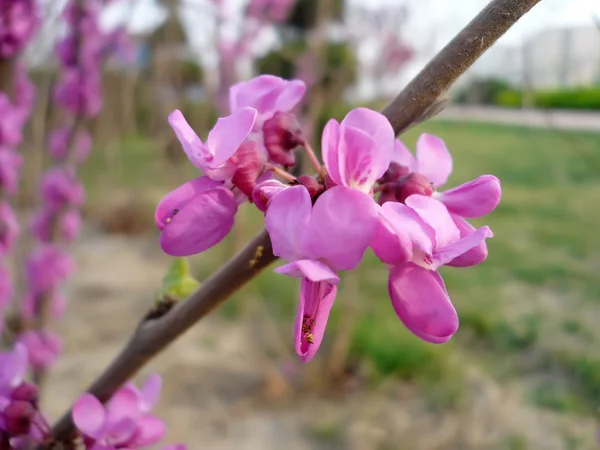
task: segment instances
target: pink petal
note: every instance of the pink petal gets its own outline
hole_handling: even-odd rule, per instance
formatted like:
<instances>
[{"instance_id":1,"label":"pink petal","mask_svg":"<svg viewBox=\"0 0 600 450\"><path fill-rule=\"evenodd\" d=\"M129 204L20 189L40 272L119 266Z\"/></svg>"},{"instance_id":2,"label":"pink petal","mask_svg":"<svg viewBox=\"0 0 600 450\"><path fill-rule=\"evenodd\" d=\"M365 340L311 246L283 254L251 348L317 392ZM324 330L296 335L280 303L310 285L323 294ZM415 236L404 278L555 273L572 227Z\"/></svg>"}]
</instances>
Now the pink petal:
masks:
<instances>
[{"instance_id":1,"label":"pink petal","mask_svg":"<svg viewBox=\"0 0 600 450\"><path fill-rule=\"evenodd\" d=\"M412 263L407 263L403 265L394 267L390 273L388 288L392 304L399 318L409 330L418 337L430 343L443 343L449 340L458 328L458 316L443 286L438 279L439 275L435 272L429 271Z\"/></svg>"},{"instance_id":2,"label":"pink petal","mask_svg":"<svg viewBox=\"0 0 600 450\"><path fill-rule=\"evenodd\" d=\"M435 230L422 219L414 210L403 204L395 202L386 202L382 207L380 211L380 215L386 222L390 230L394 232L402 244L407 246L407 241L411 242L415 248L427 254L432 254L435 243Z\"/></svg>"},{"instance_id":3,"label":"pink petal","mask_svg":"<svg viewBox=\"0 0 600 450\"><path fill-rule=\"evenodd\" d=\"M185 444L170 444L163 447L162 446L162 450L187 450L187 448Z\"/></svg>"},{"instance_id":4,"label":"pink petal","mask_svg":"<svg viewBox=\"0 0 600 450\"><path fill-rule=\"evenodd\" d=\"M460 238L460 233L445 206L440 202L431 197L416 194L408 197L405 201L406 205L417 212L424 222L431 226L435 231L435 248L439 248L444 247L456 241Z\"/></svg>"},{"instance_id":5,"label":"pink petal","mask_svg":"<svg viewBox=\"0 0 600 450\"><path fill-rule=\"evenodd\" d=\"M341 134L341 138L337 149L338 155L339 170L341 179L339 184L361 190L366 193L370 192L375 181L383 175L389 166L389 156L381 158L381 153L374 140L365 132L357 128L350 128L342 126L340 129Z\"/></svg>"},{"instance_id":6,"label":"pink petal","mask_svg":"<svg viewBox=\"0 0 600 450\"><path fill-rule=\"evenodd\" d=\"M394 230L385 217L381 216L377 225L377 231L375 237L371 243L371 247L376 256L385 264L397 265L406 262L412 258L412 243L406 233L396 234Z\"/></svg>"},{"instance_id":7,"label":"pink petal","mask_svg":"<svg viewBox=\"0 0 600 450\"><path fill-rule=\"evenodd\" d=\"M174 256L187 256L201 252L219 243L229 232L233 226L235 214L238 206L231 191L204 176L186 183L165 196L158 206L155 215L156 224L162 231L160 238L161 247L165 253Z\"/></svg>"},{"instance_id":8,"label":"pink petal","mask_svg":"<svg viewBox=\"0 0 600 450\"><path fill-rule=\"evenodd\" d=\"M324 127L322 135L322 157L327 170L328 177L337 185L342 185L344 184L341 177L338 150L339 143L341 138L340 135L341 132L339 123L334 119L330 119Z\"/></svg>"},{"instance_id":9,"label":"pink petal","mask_svg":"<svg viewBox=\"0 0 600 450\"><path fill-rule=\"evenodd\" d=\"M396 139L394 143L394 149L392 155L392 161L397 163L403 166L408 168L411 172L415 172L418 167L417 161L408 148L404 144L400 139Z\"/></svg>"},{"instance_id":10,"label":"pink petal","mask_svg":"<svg viewBox=\"0 0 600 450\"><path fill-rule=\"evenodd\" d=\"M215 169L232 157L237 150L250 133L256 120L257 112L254 108L245 107L238 110L231 115L218 119L213 129L209 132L206 144L210 152L215 157L209 164L209 169Z\"/></svg>"},{"instance_id":11,"label":"pink petal","mask_svg":"<svg viewBox=\"0 0 600 450\"><path fill-rule=\"evenodd\" d=\"M135 437L137 430L136 420L128 417L124 417L117 422L110 424L105 431L105 436L103 436L104 440L109 441L117 448L128 448L124 447Z\"/></svg>"},{"instance_id":12,"label":"pink petal","mask_svg":"<svg viewBox=\"0 0 600 450\"><path fill-rule=\"evenodd\" d=\"M180 110L174 110L168 117L168 121L175 133L191 163L200 169L203 170L213 158L215 156L210 153L205 145L190 126L183 115Z\"/></svg>"},{"instance_id":13,"label":"pink petal","mask_svg":"<svg viewBox=\"0 0 600 450\"><path fill-rule=\"evenodd\" d=\"M443 140L439 137L427 134L422 134L419 138L416 145L416 155L418 163L418 172L426 176L434 185L437 188L445 183L450 175L453 167L452 158Z\"/></svg>"},{"instance_id":14,"label":"pink petal","mask_svg":"<svg viewBox=\"0 0 600 450\"><path fill-rule=\"evenodd\" d=\"M501 190L500 181L495 176L489 175L483 175L469 182L437 194L436 198L442 202L447 208L449 212L463 217L472 218L482 217L493 211L499 203L501 196Z\"/></svg>"},{"instance_id":15,"label":"pink petal","mask_svg":"<svg viewBox=\"0 0 600 450\"><path fill-rule=\"evenodd\" d=\"M373 154L372 163L375 171L379 174L376 179L382 176L387 169L390 163L394 149L395 134L391 125L388 119L380 113L370 109L360 107L352 110L347 114L341 123L342 127L359 129L371 137L375 143L375 153Z\"/></svg>"},{"instance_id":16,"label":"pink petal","mask_svg":"<svg viewBox=\"0 0 600 450\"><path fill-rule=\"evenodd\" d=\"M443 265L464 254L468 251L478 246L488 238L493 237L493 233L489 227L484 226L469 234L455 242L445 247L436 250L433 255L434 262L437 267Z\"/></svg>"},{"instance_id":17,"label":"pink petal","mask_svg":"<svg viewBox=\"0 0 600 450\"><path fill-rule=\"evenodd\" d=\"M351 188L338 186L326 191L317 200L313 208L313 212L302 238L302 245L310 259L324 260L330 267L336 270L351 270L359 264L365 251L371 243L376 233L377 221L377 205L369 195Z\"/></svg>"},{"instance_id":18,"label":"pink petal","mask_svg":"<svg viewBox=\"0 0 600 450\"><path fill-rule=\"evenodd\" d=\"M275 111L287 112L292 110L302 99L306 92L306 86L304 82L300 80L291 80L286 82L277 99L274 108Z\"/></svg>"},{"instance_id":19,"label":"pink petal","mask_svg":"<svg viewBox=\"0 0 600 450\"><path fill-rule=\"evenodd\" d=\"M109 401L106 406L107 418L107 422L111 427L126 418L137 419L142 414L140 402L139 392L136 387L131 387L126 385L117 391Z\"/></svg>"},{"instance_id":20,"label":"pink petal","mask_svg":"<svg viewBox=\"0 0 600 450\"><path fill-rule=\"evenodd\" d=\"M289 188L290 186L282 183L279 181L274 179L270 179L258 183L254 188L252 192L252 200L258 209L263 212L267 210L271 200L275 195L284 190ZM266 173L272 173L271 171Z\"/></svg>"},{"instance_id":21,"label":"pink petal","mask_svg":"<svg viewBox=\"0 0 600 450\"><path fill-rule=\"evenodd\" d=\"M156 404L159 398L162 386L162 380L161 376L156 374L151 374L147 379L140 391L140 395L142 402L142 408L141 408L143 412L149 412Z\"/></svg>"},{"instance_id":22,"label":"pink petal","mask_svg":"<svg viewBox=\"0 0 600 450\"><path fill-rule=\"evenodd\" d=\"M446 263L446 265L456 267L464 267L473 266L481 263L487 258L488 252L487 246L484 240L480 244L467 251L461 255ZM452 218L459 229L461 238L462 238L475 232L475 228L462 218L456 215L452 214Z\"/></svg>"},{"instance_id":23,"label":"pink petal","mask_svg":"<svg viewBox=\"0 0 600 450\"><path fill-rule=\"evenodd\" d=\"M279 77L272 75L264 74L243 82L237 83L230 87L230 106L232 113L244 107L252 107L258 110L261 115L266 112L265 108L273 107L275 105L276 97L272 95L275 91L277 96L281 91L286 81Z\"/></svg>"},{"instance_id":24,"label":"pink petal","mask_svg":"<svg viewBox=\"0 0 600 450\"><path fill-rule=\"evenodd\" d=\"M2 354L2 364L0 364L0 386L4 387L15 388L23 381L27 372L28 364L28 355L26 345L17 342L11 351Z\"/></svg>"},{"instance_id":25,"label":"pink petal","mask_svg":"<svg viewBox=\"0 0 600 450\"><path fill-rule=\"evenodd\" d=\"M84 434L95 439L101 438L106 421L106 413L104 407L98 399L89 393L84 393L78 398L73 407L72 412L73 421L78 430L79 430Z\"/></svg>"},{"instance_id":26,"label":"pink petal","mask_svg":"<svg viewBox=\"0 0 600 450\"><path fill-rule=\"evenodd\" d=\"M156 417L148 415L140 418L136 421L137 429L137 434L134 440L133 445L134 448L142 447L155 444L161 440L166 433L166 427L163 421Z\"/></svg>"},{"instance_id":27,"label":"pink petal","mask_svg":"<svg viewBox=\"0 0 600 450\"><path fill-rule=\"evenodd\" d=\"M271 239L274 254L286 260L291 261L298 259L303 259L303 249L300 247L301 243L301 237L308 225L311 214L312 204L309 194L305 187L300 185L291 187L280 192L272 198L265 219L265 225Z\"/></svg>"},{"instance_id":28,"label":"pink petal","mask_svg":"<svg viewBox=\"0 0 600 450\"><path fill-rule=\"evenodd\" d=\"M339 276L334 271L321 261L309 260L298 260L279 267L274 270L275 272L298 278L306 278L311 281L314 282L324 281L331 284L338 284L340 281Z\"/></svg>"},{"instance_id":29,"label":"pink petal","mask_svg":"<svg viewBox=\"0 0 600 450\"><path fill-rule=\"evenodd\" d=\"M324 281L318 282L313 282L303 277L301 284L300 298L295 325L295 346L297 354L300 356L303 362L307 362L312 359L321 344L324 334L328 318L337 293L337 286L328 283ZM312 343L308 342L312 339Z\"/></svg>"}]
</instances>

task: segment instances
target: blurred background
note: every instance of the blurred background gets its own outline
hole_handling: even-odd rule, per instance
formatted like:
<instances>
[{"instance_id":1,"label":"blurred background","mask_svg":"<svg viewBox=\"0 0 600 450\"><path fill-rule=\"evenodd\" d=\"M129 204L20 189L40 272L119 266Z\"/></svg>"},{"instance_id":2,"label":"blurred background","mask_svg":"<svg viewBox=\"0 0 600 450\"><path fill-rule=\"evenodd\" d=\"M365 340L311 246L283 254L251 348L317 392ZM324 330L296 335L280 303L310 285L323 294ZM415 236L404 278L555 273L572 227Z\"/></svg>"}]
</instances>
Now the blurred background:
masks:
<instances>
[{"instance_id":1,"label":"blurred background","mask_svg":"<svg viewBox=\"0 0 600 450\"><path fill-rule=\"evenodd\" d=\"M153 361L140 376L160 372L166 381L157 413L169 423L169 442L187 442L192 449L424 449L564 450L596 448L597 409L600 403L600 7L597 0L544 0L492 48L448 93L453 102L443 113L401 137L411 149L422 131L442 136L453 155L455 169L448 186L458 185L486 172L498 176L503 184L503 201L483 222L494 230L486 263L469 269L443 268L442 272L462 323L452 342L438 346L424 343L406 331L394 313L387 295L387 272L370 252L359 270L345 275L320 353L310 364L301 364L293 351L292 332L299 286L295 280L267 271ZM85 231L73 250L80 266L70 286L67 317L57 326L65 340L64 356L53 369L45 393L46 408L56 419L111 360L151 303L171 260L159 250L153 211L163 194L196 175L165 119L173 109L180 109L201 138L227 108L228 86L263 72L306 81L311 90L297 112L317 149L324 122L359 105L381 108L488 2L481 0L285 0L117 0L104 9L101 23L108 31L125 27L116 54L104 63L104 109L92 125L95 149L82 169L87 192ZM45 0L43 28L24 56L38 89L37 106L25 136L26 178L19 201L22 209L35 205L47 134L57 120L50 96L58 72L53 47L65 30L60 15L65 1ZM262 214L248 206L238 213L235 229L222 244L189 260L199 280L207 277L261 228Z\"/></svg>"}]
</instances>

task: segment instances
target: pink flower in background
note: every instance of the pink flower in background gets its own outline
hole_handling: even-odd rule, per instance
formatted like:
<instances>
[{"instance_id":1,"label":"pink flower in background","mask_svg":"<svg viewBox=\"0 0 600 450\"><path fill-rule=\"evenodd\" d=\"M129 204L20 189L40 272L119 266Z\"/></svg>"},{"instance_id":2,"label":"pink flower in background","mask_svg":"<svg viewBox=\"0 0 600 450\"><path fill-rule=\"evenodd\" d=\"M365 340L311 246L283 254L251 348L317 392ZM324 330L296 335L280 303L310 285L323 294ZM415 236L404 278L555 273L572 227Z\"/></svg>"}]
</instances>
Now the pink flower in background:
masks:
<instances>
[{"instance_id":1,"label":"pink flower in background","mask_svg":"<svg viewBox=\"0 0 600 450\"><path fill-rule=\"evenodd\" d=\"M33 370L37 371L45 369L56 361L62 351L62 341L58 335L49 331L39 330L31 330L23 333L18 337L17 341L24 345L27 350L29 363Z\"/></svg>"},{"instance_id":2,"label":"pink flower in background","mask_svg":"<svg viewBox=\"0 0 600 450\"><path fill-rule=\"evenodd\" d=\"M54 130L50 133L49 144L50 153L53 158L60 160L66 158L69 150L68 148L71 137L72 130L67 127L62 127ZM89 155L92 148L92 138L88 131L84 130L78 130L73 138L74 142L72 143L75 159L78 164L84 162Z\"/></svg>"},{"instance_id":3,"label":"pink flower in background","mask_svg":"<svg viewBox=\"0 0 600 450\"><path fill-rule=\"evenodd\" d=\"M58 238L69 243L74 241L79 234L82 224L81 213L77 210L73 209L63 212L57 211L56 209L47 207L34 213L31 219L30 228L33 235L41 242L50 242Z\"/></svg>"},{"instance_id":4,"label":"pink flower in background","mask_svg":"<svg viewBox=\"0 0 600 450\"><path fill-rule=\"evenodd\" d=\"M59 286L75 271L75 264L71 257L61 249L49 244L45 244L36 248L29 256L26 261L25 268L28 285L31 292L35 294L44 293Z\"/></svg>"},{"instance_id":5,"label":"pink flower in background","mask_svg":"<svg viewBox=\"0 0 600 450\"><path fill-rule=\"evenodd\" d=\"M0 188L5 192L13 196L17 191L18 183L20 178L22 163L23 165L23 159L21 155L11 148L7 146L0 146Z\"/></svg>"},{"instance_id":6,"label":"pink flower in background","mask_svg":"<svg viewBox=\"0 0 600 450\"><path fill-rule=\"evenodd\" d=\"M33 35L39 25L40 21L37 3L35 0L0 0L0 58L9 58L21 51Z\"/></svg>"},{"instance_id":7,"label":"pink flower in background","mask_svg":"<svg viewBox=\"0 0 600 450\"><path fill-rule=\"evenodd\" d=\"M23 125L24 115L22 111L12 103L6 94L0 92L0 116L2 119L0 122L0 146L16 147L22 142L22 134L21 129Z\"/></svg>"},{"instance_id":8,"label":"pink flower in background","mask_svg":"<svg viewBox=\"0 0 600 450\"><path fill-rule=\"evenodd\" d=\"M13 288L12 277L10 271L6 267L0 266L0 310L4 310L10 303L12 299L14 293Z\"/></svg>"},{"instance_id":9,"label":"pink flower in background","mask_svg":"<svg viewBox=\"0 0 600 450\"><path fill-rule=\"evenodd\" d=\"M393 306L399 317L409 330L422 339L432 343L442 343L447 341L458 328L458 319L437 269L477 246L486 239L493 236L489 227L482 227L470 234L461 238L459 230L445 206L436 199L420 195L412 195L406 199L406 203L386 202L380 210L381 225L372 244L373 251L384 263L392 265L388 287Z\"/></svg>"},{"instance_id":10,"label":"pink flower in background","mask_svg":"<svg viewBox=\"0 0 600 450\"><path fill-rule=\"evenodd\" d=\"M244 108L249 107L256 109L258 113L255 125L255 129L262 129L264 122L274 116L275 112L289 112L301 101L306 91L306 86L301 80L285 80L279 77L271 75L261 75L247 81L238 83L230 87L230 107L232 114Z\"/></svg>"},{"instance_id":11,"label":"pink flower in background","mask_svg":"<svg viewBox=\"0 0 600 450\"><path fill-rule=\"evenodd\" d=\"M85 195L83 183L76 179L74 171L68 167L56 167L49 170L44 174L41 185L41 193L44 200L49 206L56 208L61 208L67 206L82 206Z\"/></svg>"},{"instance_id":12,"label":"pink flower in background","mask_svg":"<svg viewBox=\"0 0 600 450\"><path fill-rule=\"evenodd\" d=\"M19 63L16 67L15 76L15 102L24 117L29 116L31 113L34 106L36 90L34 84L29 78L27 73L27 69L23 63Z\"/></svg>"},{"instance_id":13,"label":"pink flower in background","mask_svg":"<svg viewBox=\"0 0 600 450\"><path fill-rule=\"evenodd\" d=\"M64 71L54 91L54 100L67 111L74 115L83 116L88 118L96 116L100 111L102 107L102 92L101 75L94 70L83 72L78 68L73 68Z\"/></svg>"},{"instance_id":14,"label":"pink flower in background","mask_svg":"<svg viewBox=\"0 0 600 450\"><path fill-rule=\"evenodd\" d=\"M162 439L166 431L165 423L149 413L158 399L161 387L160 377L155 375L149 378L140 391L133 384L128 384L115 393L104 407L93 395L86 393L80 396L73 408L72 416L77 429L83 434L86 448L103 449L107 448L122 449L134 449L156 444Z\"/></svg>"},{"instance_id":15,"label":"pink flower in background","mask_svg":"<svg viewBox=\"0 0 600 450\"><path fill-rule=\"evenodd\" d=\"M67 302L65 296L59 290L55 289L50 292L43 293L45 296L44 301L52 317L57 319L61 318L65 310ZM27 320L31 320L36 317L36 313L40 305L41 295L29 292L24 295L21 305L21 315Z\"/></svg>"},{"instance_id":16,"label":"pink flower in background","mask_svg":"<svg viewBox=\"0 0 600 450\"><path fill-rule=\"evenodd\" d=\"M377 222L375 204L371 198L362 192L345 187L336 187L323 193L313 206L308 190L303 186L295 186L281 191L272 197L266 213L265 223L271 239L274 254L292 263L276 268L276 272L302 279L299 308L296 319L295 334L295 349L304 362L310 360L316 352L322 340L330 311L336 296L339 279L337 272L341 270L352 270L358 265L373 236Z\"/></svg>"},{"instance_id":17,"label":"pink flower in background","mask_svg":"<svg viewBox=\"0 0 600 450\"><path fill-rule=\"evenodd\" d=\"M382 197L381 201L390 200L402 201L413 194L420 194L431 195L443 203L451 214L452 219L459 230L462 239L476 230L464 219L483 217L495 209L501 199L501 189L499 180L491 175L483 175L472 181L446 191L439 192L435 190L445 184L452 171L452 159L443 141L435 136L422 134L417 143L416 159L401 142L397 139L392 162L404 170L398 173L391 182L384 180L392 186L393 191ZM487 256L487 245L482 241L479 245L447 264L460 267L480 264ZM427 183L431 184L431 190L427 190Z\"/></svg>"},{"instance_id":18,"label":"pink flower in background","mask_svg":"<svg viewBox=\"0 0 600 450\"><path fill-rule=\"evenodd\" d=\"M295 3L295 0L250 0L247 15L262 21L278 23L285 21L289 15Z\"/></svg>"},{"instance_id":19,"label":"pink flower in background","mask_svg":"<svg viewBox=\"0 0 600 450\"><path fill-rule=\"evenodd\" d=\"M323 159L327 169L327 173L334 185L345 186L370 194L375 182L384 175L390 164L394 146L394 132L388 120L380 113L364 108L356 108L348 113L340 124L333 118L324 127L322 138L322 147Z\"/></svg>"},{"instance_id":20,"label":"pink flower in background","mask_svg":"<svg viewBox=\"0 0 600 450\"><path fill-rule=\"evenodd\" d=\"M4 201L0 201L0 258L5 258L13 249L20 231L18 220L10 204Z\"/></svg>"},{"instance_id":21,"label":"pink flower in background","mask_svg":"<svg viewBox=\"0 0 600 450\"><path fill-rule=\"evenodd\" d=\"M168 120L190 161L212 179L216 181L221 181L229 179L233 176L237 166L230 161L240 146L248 136L252 129L256 120L257 113L255 109L245 107L235 111L232 115L220 118L209 133L205 143L200 139L189 125L180 111L176 110L170 114Z\"/></svg>"},{"instance_id":22,"label":"pink flower in background","mask_svg":"<svg viewBox=\"0 0 600 450\"><path fill-rule=\"evenodd\" d=\"M207 177L201 177L184 184L165 196L158 206L155 213L155 221L157 226L161 231L159 242L164 252L173 256L187 256L201 252L219 243L229 232L233 226L235 215L238 205L233 193L222 184Z\"/></svg>"}]
</instances>

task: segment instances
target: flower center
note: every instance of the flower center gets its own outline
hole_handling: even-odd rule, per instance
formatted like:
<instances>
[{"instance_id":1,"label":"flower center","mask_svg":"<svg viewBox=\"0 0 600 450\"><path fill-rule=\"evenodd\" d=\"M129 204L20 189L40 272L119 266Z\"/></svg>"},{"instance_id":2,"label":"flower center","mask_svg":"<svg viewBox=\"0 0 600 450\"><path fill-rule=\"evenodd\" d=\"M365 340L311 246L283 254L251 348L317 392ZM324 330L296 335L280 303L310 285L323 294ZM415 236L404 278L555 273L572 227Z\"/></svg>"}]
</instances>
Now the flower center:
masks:
<instances>
[{"instance_id":1,"label":"flower center","mask_svg":"<svg viewBox=\"0 0 600 450\"><path fill-rule=\"evenodd\" d=\"M308 344L314 344L314 340L313 329L315 325L315 320L311 318L310 314L304 314L303 318L302 327L302 331L304 339Z\"/></svg>"}]
</instances>

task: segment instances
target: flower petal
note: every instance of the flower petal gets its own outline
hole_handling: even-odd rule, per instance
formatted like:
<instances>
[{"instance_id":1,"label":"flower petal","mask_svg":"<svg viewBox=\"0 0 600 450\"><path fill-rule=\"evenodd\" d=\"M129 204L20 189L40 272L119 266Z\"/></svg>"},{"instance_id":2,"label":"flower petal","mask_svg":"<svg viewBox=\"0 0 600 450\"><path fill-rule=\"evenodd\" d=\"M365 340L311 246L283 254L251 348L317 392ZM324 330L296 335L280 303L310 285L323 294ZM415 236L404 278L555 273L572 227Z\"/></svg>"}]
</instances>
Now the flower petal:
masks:
<instances>
[{"instance_id":1,"label":"flower petal","mask_svg":"<svg viewBox=\"0 0 600 450\"><path fill-rule=\"evenodd\" d=\"M488 257L488 249L485 241L482 241L481 243L457 257L446 263L446 265L456 267L467 267L476 265L482 263ZM464 219L456 215L452 214L452 218L459 229L461 238L462 238L475 232L475 228Z\"/></svg>"},{"instance_id":2,"label":"flower petal","mask_svg":"<svg viewBox=\"0 0 600 450\"><path fill-rule=\"evenodd\" d=\"M366 193L370 192L376 180L380 178L385 172L389 166L389 155L382 155L375 141L364 131L357 128L349 128L342 125L340 129L340 140L337 151L338 157L339 170L341 177L342 185L361 190Z\"/></svg>"},{"instance_id":3,"label":"flower petal","mask_svg":"<svg viewBox=\"0 0 600 450\"><path fill-rule=\"evenodd\" d=\"M106 413L104 407L98 399L89 393L84 393L78 398L73 407L72 412L73 421L78 430L84 434L92 438L97 439L101 437L106 421Z\"/></svg>"},{"instance_id":4,"label":"flower petal","mask_svg":"<svg viewBox=\"0 0 600 450\"><path fill-rule=\"evenodd\" d=\"M418 167L417 161L408 148L404 144L400 139L396 139L394 143L394 148L391 160L396 163L408 168L411 172L415 172Z\"/></svg>"},{"instance_id":5,"label":"flower petal","mask_svg":"<svg viewBox=\"0 0 600 450\"><path fill-rule=\"evenodd\" d=\"M422 219L414 210L403 204L395 202L386 202L382 207L380 211L380 215L386 222L389 227L403 243L410 241L415 248L427 254L432 254L435 243L435 230Z\"/></svg>"},{"instance_id":6,"label":"flower petal","mask_svg":"<svg viewBox=\"0 0 600 450\"><path fill-rule=\"evenodd\" d=\"M262 212L266 212L270 204L272 198L280 192L291 187L288 185L284 184L277 180L273 179L268 179L257 184L252 191L252 200L257 208ZM269 171L268 173L273 173Z\"/></svg>"},{"instance_id":7,"label":"flower petal","mask_svg":"<svg viewBox=\"0 0 600 450\"><path fill-rule=\"evenodd\" d=\"M137 419L135 420L129 417L125 417L111 424L105 431L105 439L115 446L114 448L128 448L126 446L135 438L137 431Z\"/></svg>"},{"instance_id":8,"label":"flower petal","mask_svg":"<svg viewBox=\"0 0 600 450\"><path fill-rule=\"evenodd\" d=\"M451 156L443 140L439 137L427 134L422 134L419 138L416 145L416 155L418 163L418 172L426 176L433 184L435 188L445 184L452 171L453 165Z\"/></svg>"},{"instance_id":9,"label":"flower petal","mask_svg":"<svg viewBox=\"0 0 600 450\"><path fill-rule=\"evenodd\" d=\"M11 351L2 354L2 363L0 366L0 386L11 388L14 388L21 384L26 375L28 367L28 353L25 345L17 342Z\"/></svg>"},{"instance_id":10,"label":"flower petal","mask_svg":"<svg viewBox=\"0 0 600 450\"><path fill-rule=\"evenodd\" d=\"M381 213L377 225L377 231L373 240L371 243L371 247L376 256L385 264L397 265L406 262L412 258L412 242L406 233L396 234L393 227Z\"/></svg>"},{"instance_id":11,"label":"flower petal","mask_svg":"<svg viewBox=\"0 0 600 450\"><path fill-rule=\"evenodd\" d=\"M478 229L455 242L445 247L436 250L433 255L434 262L437 267L443 265L464 254L468 251L478 246L488 238L493 237L493 233L489 227L485 226Z\"/></svg>"},{"instance_id":12,"label":"flower petal","mask_svg":"<svg viewBox=\"0 0 600 450\"><path fill-rule=\"evenodd\" d=\"M137 388L127 385L125 385L116 392L106 404L107 421L107 425L111 427L126 418L130 418L135 420L142 415L139 392Z\"/></svg>"},{"instance_id":13,"label":"flower petal","mask_svg":"<svg viewBox=\"0 0 600 450\"><path fill-rule=\"evenodd\" d=\"M274 270L275 272L298 278L306 278L313 282L325 281L331 284L338 284L340 281L339 276L334 271L321 261L309 260L298 260L288 264L279 267Z\"/></svg>"},{"instance_id":14,"label":"flower petal","mask_svg":"<svg viewBox=\"0 0 600 450\"><path fill-rule=\"evenodd\" d=\"M325 166L327 170L327 175L336 185L340 185L344 184L341 178L340 169L338 150L340 139L340 124L334 119L330 119L324 127L322 135L322 155Z\"/></svg>"},{"instance_id":15,"label":"flower petal","mask_svg":"<svg viewBox=\"0 0 600 450\"><path fill-rule=\"evenodd\" d=\"M246 107L238 110L231 115L218 119L213 129L209 132L206 144L210 152L214 157L209 165L209 169L215 169L232 157L237 150L250 133L256 120L257 112L254 108Z\"/></svg>"},{"instance_id":16,"label":"flower petal","mask_svg":"<svg viewBox=\"0 0 600 450\"><path fill-rule=\"evenodd\" d=\"M463 217L472 218L482 217L493 211L499 203L501 196L501 190L500 181L495 176L489 175L483 175L469 182L448 190L435 194L436 198L446 206L449 212Z\"/></svg>"},{"instance_id":17,"label":"flower petal","mask_svg":"<svg viewBox=\"0 0 600 450\"><path fill-rule=\"evenodd\" d=\"M186 183L165 196L157 208L155 219L162 231L160 238L160 245L164 252L173 256L187 256L205 251L220 242L229 232L233 226L235 214L238 206L231 191L219 185L210 189L204 190L212 184L206 182L207 178L200 178Z\"/></svg>"},{"instance_id":18,"label":"flower petal","mask_svg":"<svg viewBox=\"0 0 600 450\"><path fill-rule=\"evenodd\" d=\"M456 241L460 238L460 233L452 219L449 212L443 204L434 198L416 194L408 197L405 201L406 205L417 212L424 222L431 226L435 231L435 248L439 248L444 247Z\"/></svg>"},{"instance_id":19,"label":"flower petal","mask_svg":"<svg viewBox=\"0 0 600 450\"><path fill-rule=\"evenodd\" d=\"M156 374L151 374L147 379L140 391L140 398L142 402L141 410L146 413L150 411L156 404L160 395L161 390L162 386L162 379L160 375Z\"/></svg>"},{"instance_id":20,"label":"flower petal","mask_svg":"<svg viewBox=\"0 0 600 450\"><path fill-rule=\"evenodd\" d=\"M303 249L300 247L301 243L301 237L308 224L311 215L312 205L311 199L307 189L303 186L294 186L280 192L272 198L265 219L265 225L271 239L274 254L286 260L291 261L304 258Z\"/></svg>"},{"instance_id":21,"label":"flower petal","mask_svg":"<svg viewBox=\"0 0 600 450\"><path fill-rule=\"evenodd\" d=\"M175 133L191 163L200 169L203 170L214 157L205 145L190 126L183 115L180 110L174 110L168 117L168 121Z\"/></svg>"},{"instance_id":22,"label":"flower petal","mask_svg":"<svg viewBox=\"0 0 600 450\"><path fill-rule=\"evenodd\" d=\"M295 346L297 354L301 357L302 361L306 362L312 359L317 351L322 341L330 312L337 294L337 286L328 283L324 281L316 282L303 278L301 284L299 305L296 318L295 327Z\"/></svg>"},{"instance_id":23,"label":"flower petal","mask_svg":"<svg viewBox=\"0 0 600 450\"><path fill-rule=\"evenodd\" d=\"M359 264L365 251L371 243L376 233L377 221L377 205L370 196L352 188L338 186L326 191L317 200L305 232L302 236L302 247L310 258L324 260L333 270L351 270Z\"/></svg>"},{"instance_id":24,"label":"flower petal","mask_svg":"<svg viewBox=\"0 0 600 450\"><path fill-rule=\"evenodd\" d=\"M162 420L154 416L148 415L140 418L136 421L137 431L132 447L134 448L138 448L155 444L161 440L166 433L166 425Z\"/></svg>"},{"instance_id":25,"label":"flower petal","mask_svg":"<svg viewBox=\"0 0 600 450\"><path fill-rule=\"evenodd\" d=\"M306 86L304 82L300 80L286 80L286 83L282 89L275 103L274 110L276 111L287 112L292 110L303 98L306 92Z\"/></svg>"},{"instance_id":26,"label":"flower petal","mask_svg":"<svg viewBox=\"0 0 600 450\"><path fill-rule=\"evenodd\" d=\"M246 107L252 107L258 110L261 115L265 113L265 109L274 106L277 97L286 82L281 78L273 75L263 74L246 81L235 84L230 87L230 103L231 111L235 112L241 108ZM276 96L272 96L275 90Z\"/></svg>"},{"instance_id":27,"label":"flower petal","mask_svg":"<svg viewBox=\"0 0 600 450\"><path fill-rule=\"evenodd\" d=\"M391 270L388 284L388 288L392 304L399 318L409 330L418 337L430 343L443 343L449 340L458 328L458 316L443 286L439 282L437 273L429 271L412 263L406 263Z\"/></svg>"}]
</instances>

